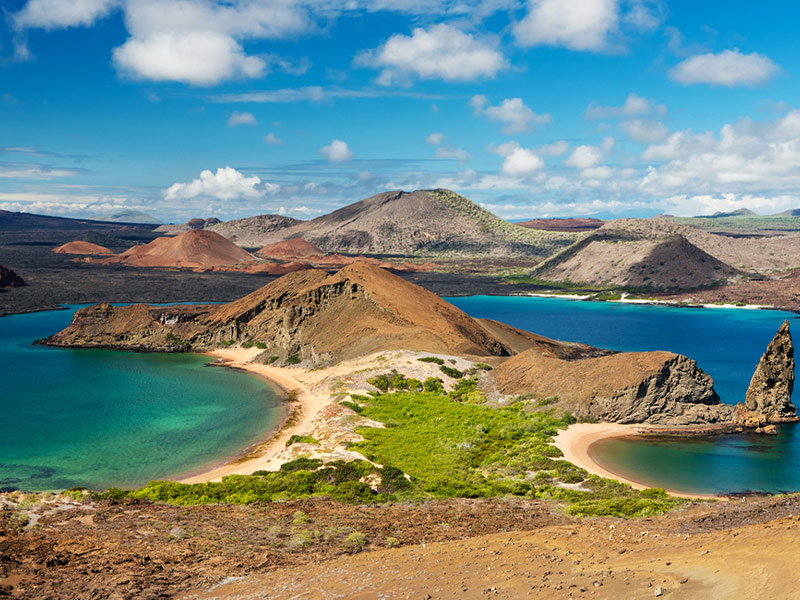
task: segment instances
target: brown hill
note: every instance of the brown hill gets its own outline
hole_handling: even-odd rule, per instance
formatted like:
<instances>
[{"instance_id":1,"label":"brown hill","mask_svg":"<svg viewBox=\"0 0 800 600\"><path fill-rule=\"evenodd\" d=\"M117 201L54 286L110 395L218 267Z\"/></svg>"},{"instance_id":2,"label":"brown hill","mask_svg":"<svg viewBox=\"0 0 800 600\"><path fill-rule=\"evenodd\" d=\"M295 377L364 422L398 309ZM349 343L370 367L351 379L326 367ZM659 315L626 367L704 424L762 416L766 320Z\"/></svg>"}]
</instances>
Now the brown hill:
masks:
<instances>
[{"instance_id":1,"label":"brown hill","mask_svg":"<svg viewBox=\"0 0 800 600\"><path fill-rule=\"evenodd\" d=\"M175 235L195 229L201 229L208 228L214 225L221 223L220 218L212 217L207 219L201 218L193 218L183 224L162 224L153 230L157 233L162 233L168 235Z\"/></svg>"},{"instance_id":2,"label":"brown hill","mask_svg":"<svg viewBox=\"0 0 800 600\"><path fill-rule=\"evenodd\" d=\"M52 249L54 253L65 254L87 255L100 254L113 254L113 251L106 247L86 241L72 241Z\"/></svg>"},{"instance_id":3,"label":"brown hill","mask_svg":"<svg viewBox=\"0 0 800 600\"><path fill-rule=\"evenodd\" d=\"M51 344L73 346L100 346L152 350L209 349L222 342L255 340L266 345L266 354L283 358L294 355L313 364L324 364L386 349L406 349L448 354L487 356L507 356L523 349L535 348L549 356L575 357L599 352L587 346L557 342L503 325L475 320L432 293L371 264L359 262L345 267L333 275L319 270L306 270L289 274L234 302L222 305L152 307L141 305L114 307L104 304L79 310L70 327L48 339Z\"/></svg>"},{"instance_id":4,"label":"brown hill","mask_svg":"<svg viewBox=\"0 0 800 600\"><path fill-rule=\"evenodd\" d=\"M258 262L255 257L215 232L197 229L172 237L160 237L145 245L135 246L118 255L104 259L103 264L122 264L138 267L171 267L193 269L208 269L214 267L230 266Z\"/></svg>"},{"instance_id":5,"label":"brown hill","mask_svg":"<svg viewBox=\"0 0 800 600\"><path fill-rule=\"evenodd\" d=\"M505 361L492 372L498 391L508 394L531 394L538 399L557 399L558 407L580 417L620 423L643 423L677 425L692 425L730 422L734 411L734 406L721 404L710 377L698 368L696 362L684 356L662 351L654 352L621 353L572 361L543 356L537 352L528 350Z\"/></svg>"},{"instance_id":6,"label":"brown hill","mask_svg":"<svg viewBox=\"0 0 800 600\"><path fill-rule=\"evenodd\" d=\"M547 219L534 219L516 223L516 225L533 229L537 229L549 231L583 232L595 230L604 224L603 220L591 218L551 218Z\"/></svg>"},{"instance_id":7,"label":"brown hill","mask_svg":"<svg viewBox=\"0 0 800 600\"><path fill-rule=\"evenodd\" d=\"M280 215L268 214L228 221L207 226L207 228L229 239L241 247L254 248L265 245L265 239L269 234L287 229L302 223L302 221L293 218ZM278 241L278 238L270 241Z\"/></svg>"},{"instance_id":8,"label":"brown hill","mask_svg":"<svg viewBox=\"0 0 800 600\"><path fill-rule=\"evenodd\" d=\"M550 281L633 288L670 289L689 289L707 286L744 273L703 250L687 238L689 227L673 232L669 226L662 228L658 227L648 230L613 222L605 225L560 253L550 258L535 269L534 276ZM629 223L639 224L636 220L624 220ZM659 226L666 221L657 221Z\"/></svg>"},{"instance_id":9,"label":"brown hill","mask_svg":"<svg viewBox=\"0 0 800 600\"><path fill-rule=\"evenodd\" d=\"M303 259L311 257L320 257L325 254L321 249L301 238L293 238L286 240L266 245L256 252L256 255L269 259L280 260L290 260Z\"/></svg>"},{"instance_id":10,"label":"brown hill","mask_svg":"<svg viewBox=\"0 0 800 600\"><path fill-rule=\"evenodd\" d=\"M12 270L1 265L0 266L0 289L8 289L27 285L23 279Z\"/></svg>"},{"instance_id":11,"label":"brown hill","mask_svg":"<svg viewBox=\"0 0 800 600\"><path fill-rule=\"evenodd\" d=\"M532 230L504 221L467 199L448 190L439 189L408 192L396 191L383 193L350 205L323 216L282 229L255 235L250 231L239 231L233 221L213 227L241 245L265 245L297 237L301 237L327 252L351 254L436 255L499 257L509 256L543 258L568 245L576 238L576 234Z\"/></svg>"}]
</instances>

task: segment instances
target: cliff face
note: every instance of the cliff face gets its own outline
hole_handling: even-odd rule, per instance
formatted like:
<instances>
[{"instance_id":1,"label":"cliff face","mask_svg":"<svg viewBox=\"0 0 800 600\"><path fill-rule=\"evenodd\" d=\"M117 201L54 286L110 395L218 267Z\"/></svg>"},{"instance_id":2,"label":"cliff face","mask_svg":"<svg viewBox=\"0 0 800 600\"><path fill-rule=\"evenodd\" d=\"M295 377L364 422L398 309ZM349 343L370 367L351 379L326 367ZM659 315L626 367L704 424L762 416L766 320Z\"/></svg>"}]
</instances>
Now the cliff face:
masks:
<instances>
[{"instance_id":1,"label":"cliff face","mask_svg":"<svg viewBox=\"0 0 800 600\"><path fill-rule=\"evenodd\" d=\"M47 339L49 344L68 346L99 346L158 351L185 349L203 350L238 342L258 343L268 355L284 359L293 354L317 366L386 349L406 349L448 354L486 356L507 356L533 347L549 356L573 357L600 352L585 345L558 342L500 324L476 320L432 293L368 263L354 263L334 274L312 269L289 274L238 300L224 305L153 307L142 305L122 307L99 305L77 311L70 327Z\"/></svg>"},{"instance_id":2,"label":"cliff face","mask_svg":"<svg viewBox=\"0 0 800 600\"><path fill-rule=\"evenodd\" d=\"M797 412L791 401L791 395L793 390L795 365L794 356L794 348L788 321L784 321L759 361L747 391L744 404L738 404L735 420L737 424L747 427L763 427L764 425L798 421Z\"/></svg>"},{"instance_id":3,"label":"cliff face","mask_svg":"<svg viewBox=\"0 0 800 600\"><path fill-rule=\"evenodd\" d=\"M570 361L542 356L534 351L527 351L507 360L492 372L499 391L508 394L533 394L537 399L558 398L558 406L578 416L619 423L644 423L675 426L712 424L729 422L734 407L722 404L713 387L713 380L697 366L696 362L684 356L668 352L621 353Z\"/></svg>"}]
</instances>

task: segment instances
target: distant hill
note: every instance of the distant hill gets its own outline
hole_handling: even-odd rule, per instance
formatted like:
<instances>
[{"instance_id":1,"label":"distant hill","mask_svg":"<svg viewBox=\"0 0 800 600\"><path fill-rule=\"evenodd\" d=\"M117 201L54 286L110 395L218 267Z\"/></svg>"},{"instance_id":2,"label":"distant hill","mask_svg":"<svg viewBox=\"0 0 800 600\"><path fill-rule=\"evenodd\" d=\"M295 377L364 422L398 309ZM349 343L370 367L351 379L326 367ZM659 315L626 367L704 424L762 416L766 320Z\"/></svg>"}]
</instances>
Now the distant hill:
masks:
<instances>
[{"instance_id":1,"label":"distant hill","mask_svg":"<svg viewBox=\"0 0 800 600\"><path fill-rule=\"evenodd\" d=\"M781 216L783 216L800 217L800 208L795 208L797 209L790 209L777 214Z\"/></svg>"},{"instance_id":2,"label":"distant hill","mask_svg":"<svg viewBox=\"0 0 800 600\"><path fill-rule=\"evenodd\" d=\"M716 212L711 215L702 215L693 218L712 218L712 219L733 217L744 216L760 216L752 210L746 208L742 208L734 211L727 212L719 211Z\"/></svg>"},{"instance_id":3,"label":"distant hill","mask_svg":"<svg viewBox=\"0 0 800 600\"><path fill-rule=\"evenodd\" d=\"M144 245L135 246L122 253L103 260L102 264L123 264L136 267L167 267L193 269L207 269L215 267L230 266L258 262L255 257L219 234L206 230L193 230L173 237L160 237Z\"/></svg>"},{"instance_id":4,"label":"distant hill","mask_svg":"<svg viewBox=\"0 0 800 600\"><path fill-rule=\"evenodd\" d=\"M111 230L118 231L122 228L127 226L150 231L153 227L147 224L112 222L104 222L87 219L77 219L33 214L29 213L0 210L0 231L62 230L99 231L106 231Z\"/></svg>"},{"instance_id":5,"label":"distant hill","mask_svg":"<svg viewBox=\"0 0 800 600\"><path fill-rule=\"evenodd\" d=\"M584 232L593 230L598 228L605 224L603 220L591 218L571 218L561 218L535 219L514 223L519 226L548 231Z\"/></svg>"},{"instance_id":6,"label":"distant hill","mask_svg":"<svg viewBox=\"0 0 800 600\"><path fill-rule=\"evenodd\" d=\"M299 225L304 222L293 218L280 215L266 214L208 225L208 229L216 232L243 247L252 248L260 247L264 245L263 241L269 234Z\"/></svg>"},{"instance_id":7,"label":"distant hill","mask_svg":"<svg viewBox=\"0 0 800 600\"><path fill-rule=\"evenodd\" d=\"M106 215L90 216L90 220L106 222L127 223L148 224L157 225L163 222L153 216L138 210L121 210Z\"/></svg>"},{"instance_id":8,"label":"distant hill","mask_svg":"<svg viewBox=\"0 0 800 600\"><path fill-rule=\"evenodd\" d=\"M176 235L180 233L184 233L193 229L203 229L222 222L220 219L213 217L205 219L203 218L193 218L182 224L165 224L161 225L154 230L157 233L163 233L167 235Z\"/></svg>"},{"instance_id":9,"label":"distant hill","mask_svg":"<svg viewBox=\"0 0 800 600\"><path fill-rule=\"evenodd\" d=\"M736 238L714 234L667 219L621 219L611 221L537 267L534 273L535 277L551 281L627 287L663 289L692 289L753 272L766 273L780 271L800 265L800 235L756 238Z\"/></svg>"},{"instance_id":10,"label":"distant hill","mask_svg":"<svg viewBox=\"0 0 800 600\"><path fill-rule=\"evenodd\" d=\"M381 254L435 256L447 255L466 257L505 257L509 256L543 258L568 245L576 238L576 234L532 230L504 221L471 201L449 190L438 189L409 192L396 191L383 193L347 206L326 215L250 239L262 246L299 236L325 251L352 254ZM213 230L220 231L223 225L217 225ZM236 241L241 245L241 237Z\"/></svg>"}]
</instances>

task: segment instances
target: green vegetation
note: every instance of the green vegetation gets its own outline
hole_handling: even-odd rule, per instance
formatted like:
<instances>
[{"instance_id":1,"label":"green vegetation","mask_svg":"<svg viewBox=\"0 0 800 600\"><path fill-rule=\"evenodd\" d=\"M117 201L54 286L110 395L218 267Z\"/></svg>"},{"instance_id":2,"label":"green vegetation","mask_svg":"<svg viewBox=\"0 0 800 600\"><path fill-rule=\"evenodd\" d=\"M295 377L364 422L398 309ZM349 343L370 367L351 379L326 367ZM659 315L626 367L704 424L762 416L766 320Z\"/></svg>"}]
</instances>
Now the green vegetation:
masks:
<instances>
[{"instance_id":1,"label":"green vegetation","mask_svg":"<svg viewBox=\"0 0 800 600\"><path fill-rule=\"evenodd\" d=\"M267 348L267 344L263 342L257 341L252 337L242 343L242 348L248 348L255 347L263 350ZM278 357L274 357L276 361Z\"/></svg>"},{"instance_id":2,"label":"green vegetation","mask_svg":"<svg viewBox=\"0 0 800 600\"><path fill-rule=\"evenodd\" d=\"M444 392L443 382L440 378L436 377L428 377L423 383L423 391L427 392L442 393Z\"/></svg>"},{"instance_id":3,"label":"green vegetation","mask_svg":"<svg viewBox=\"0 0 800 600\"><path fill-rule=\"evenodd\" d=\"M419 391L423 390L423 383L416 379L412 378L408 378L394 370L389 373L380 375L367 379L367 383L371 384L384 393L390 390L404 391L402 390Z\"/></svg>"},{"instance_id":4,"label":"green vegetation","mask_svg":"<svg viewBox=\"0 0 800 600\"><path fill-rule=\"evenodd\" d=\"M296 365L301 363L302 362L298 354L295 353L288 356L286 360L286 363L290 365Z\"/></svg>"},{"instance_id":5,"label":"green vegetation","mask_svg":"<svg viewBox=\"0 0 800 600\"><path fill-rule=\"evenodd\" d=\"M270 356L264 360L264 363L267 364L271 364L277 361L280 358L277 356Z\"/></svg>"},{"instance_id":6,"label":"green vegetation","mask_svg":"<svg viewBox=\"0 0 800 600\"><path fill-rule=\"evenodd\" d=\"M222 340L218 342L217 341L217 346L224 347L229 347L235 344L235 340L231 339L227 339L229 340Z\"/></svg>"},{"instance_id":7,"label":"green vegetation","mask_svg":"<svg viewBox=\"0 0 800 600\"><path fill-rule=\"evenodd\" d=\"M423 357L416 359L421 362L434 363L439 365L443 365L444 364L444 360L438 357L428 356L430 357Z\"/></svg>"},{"instance_id":8,"label":"green vegetation","mask_svg":"<svg viewBox=\"0 0 800 600\"><path fill-rule=\"evenodd\" d=\"M489 365L485 363L479 362L474 364L474 368L480 370L491 371L493 368Z\"/></svg>"},{"instance_id":9,"label":"green vegetation","mask_svg":"<svg viewBox=\"0 0 800 600\"><path fill-rule=\"evenodd\" d=\"M711 231L740 231L745 232L768 231L800 231L800 216L780 215L763 216L755 215L741 215L725 217L671 217L671 221Z\"/></svg>"},{"instance_id":10,"label":"green vegetation","mask_svg":"<svg viewBox=\"0 0 800 600\"><path fill-rule=\"evenodd\" d=\"M178 347L182 350L187 350L191 346L190 342L181 338L171 331L166 333L166 341L168 346Z\"/></svg>"},{"instance_id":11,"label":"green vegetation","mask_svg":"<svg viewBox=\"0 0 800 600\"><path fill-rule=\"evenodd\" d=\"M459 379L463 377L463 373L459 370L445 365L441 365L440 370L446 375L450 377L455 379Z\"/></svg>"},{"instance_id":12,"label":"green vegetation","mask_svg":"<svg viewBox=\"0 0 800 600\"><path fill-rule=\"evenodd\" d=\"M245 504L323 495L342 502L365 504L388 501L459 497L491 497L509 494L564 502L566 512L581 516L639 517L660 514L685 502L657 489L635 491L628 485L594 476L561 458L561 452L550 442L558 430L576 421L574 417L551 406L558 398L546 398L533 403L520 401L501 408L487 406L474 378L461 378L453 392L407 390L370 396L352 395L353 400L340 403L367 418L383 423L385 427L361 427L356 430L364 439L348 446L371 461L329 462L302 456L282 466L279 472L260 471L251 476L230 475L219 482L195 484L156 481L135 492L107 491L104 496L116 502L128 497L185 505L217 503ZM354 534L345 543L349 551L358 552L367 542ZM392 381L409 381L395 372L383 376L389 388ZM316 443L311 437L294 435L288 442ZM291 543L299 547L310 541L301 536ZM294 523L305 523L296 513Z\"/></svg>"},{"instance_id":13,"label":"green vegetation","mask_svg":"<svg viewBox=\"0 0 800 600\"><path fill-rule=\"evenodd\" d=\"M366 537L363 533L359 532L353 532L346 537L344 542L345 548L347 548L350 552L355 553L362 551L366 546L367 542Z\"/></svg>"},{"instance_id":14,"label":"green vegetation","mask_svg":"<svg viewBox=\"0 0 800 600\"><path fill-rule=\"evenodd\" d=\"M286 443L286 447L288 447L295 443L303 443L314 444L318 445L319 443L316 439L310 436L304 435L300 435L294 434L288 439Z\"/></svg>"}]
</instances>

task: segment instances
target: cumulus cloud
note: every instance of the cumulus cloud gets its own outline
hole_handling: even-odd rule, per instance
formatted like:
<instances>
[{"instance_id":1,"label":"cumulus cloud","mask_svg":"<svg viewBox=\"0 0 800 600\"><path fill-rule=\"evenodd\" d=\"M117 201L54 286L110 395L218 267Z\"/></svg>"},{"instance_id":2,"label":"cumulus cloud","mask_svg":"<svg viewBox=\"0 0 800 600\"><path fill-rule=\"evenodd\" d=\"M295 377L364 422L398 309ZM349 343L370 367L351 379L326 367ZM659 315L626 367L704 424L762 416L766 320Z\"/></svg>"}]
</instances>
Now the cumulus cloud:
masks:
<instances>
[{"instance_id":1,"label":"cumulus cloud","mask_svg":"<svg viewBox=\"0 0 800 600\"><path fill-rule=\"evenodd\" d=\"M490 145L489 149L504 158L500 173L513 177L517 177L528 176L544 167L544 162L533 150L522 147L517 141L510 141L496 146Z\"/></svg>"},{"instance_id":2,"label":"cumulus cloud","mask_svg":"<svg viewBox=\"0 0 800 600\"><path fill-rule=\"evenodd\" d=\"M244 125L251 126L257 125L257 119L251 112L244 112L234 111L227 120L227 126L232 127Z\"/></svg>"},{"instance_id":3,"label":"cumulus cloud","mask_svg":"<svg viewBox=\"0 0 800 600\"><path fill-rule=\"evenodd\" d=\"M512 135L531 130L533 124L547 124L553 119L549 114L537 114L532 110L519 98L504 99L500 105L491 105L487 97L483 95L476 95L471 98L470 103L476 113L486 116L490 121L503 123L502 133Z\"/></svg>"},{"instance_id":4,"label":"cumulus cloud","mask_svg":"<svg viewBox=\"0 0 800 600\"><path fill-rule=\"evenodd\" d=\"M757 53L743 54L738 49L722 51L717 54L710 53L693 56L679 63L669 70L669 76L674 80L685 85L704 83L717 86L735 87L740 86L751 86L765 83L772 79L781 69L768 57Z\"/></svg>"},{"instance_id":5,"label":"cumulus cloud","mask_svg":"<svg viewBox=\"0 0 800 600\"><path fill-rule=\"evenodd\" d=\"M601 106L597 105L593 102L588 106L584 114L585 118L590 120L605 119L614 119L635 116L653 115L659 117L665 117L667 110L666 106L653 100L644 98L634 93L630 93L626 98L625 102L620 106Z\"/></svg>"},{"instance_id":6,"label":"cumulus cloud","mask_svg":"<svg viewBox=\"0 0 800 600\"><path fill-rule=\"evenodd\" d=\"M14 17L14 23L19 29L30 28L41 28L47 30L70 27L91 25L97 20L106 16L120 4L119 0L74 0L70 1L58 0L29 0L25 6Z\"/></svg>"},{"instance_id":7,"label":"cumulus cloud","mask_svg":"<svg viewBox=\"0 0 800 600\"><path fill-rule=\"evenodd\" d=\"M379 48L363 52L356 57L355 64L382 70L377 80L380 85L409 85L413 78L428 79L441 79L447 81L469 81L481 78L493 78L499 71L508 68L508 62L494 44L447 24L438 24L427 28L415 28L410 36L395 34Z\"/></svg>"},{"instance_id":8,"label":"cumulus cloud","mask_svg":"<svg viewBox=\"0 0 800 600\"><path fill-rule=\"evenodd\" d=\"M265 142L270 145L281 145L284 141L274 133L270 131L264 138Z\"/></svg>"},{"instance_id":9,"label":"cumulus cloud","mask_svg":"<svg viewBox=\"0 0 800 600\"><path fill-rule=\"evenodd\" d=\"M346 142L334 138L329 145L321 147L319 151L321 155L331 162L342 162L351 160L354 155L352 151L349 148Z\"/></svg>"},{"instance_id":10,"label":"cumulus cloud","mask_svg":"<svg viewBox=\"0 0 800 600\"><path fill-rule=\"evenodd\" d=\"M617 29L619 21L619 8L616 0L529 0L529 11L523 20L514 25L513 32L518 43L524 47L540 45L561 46L580 51L595 51L607 49L609 36Z\"/></svg>"},{"instance_id":11,"label":"cumulus cloud","mask_svg":"<svg viewBox=\"0 0 800 600\"><path fill-rule=\"evenodd\" d=\"M279 185L266 182L262 183L261 179L256 176L247 177L232 167L227 166L223 168L218 168L215 173L210 170L203 170L198 178L186 183L175 183L163 192L165 200L189 200L200 197L207 197L225 201L240 199L251 200L259 199L268 193L274 193L281 189Z\"/></svg>"},{"instance_id":12,"label":"cumulus cloud","mask_svg":"<svg viewBox=\"0 0 800 600\"><path fill-rule=\"evenodd\" d=\"M569 149L569 145L565 140L560 140L553 143L544 145L537 148L536 153L548 156L559 156L565 153Z\"/></svg>"},{"instance_id":13,"label":"cumulus cloud","mask_svg":"<svg viewBox=\"0 0 800 600\"><path fill-rule=\"evenodd\" d=\"M608 154L613 150L614 144L614 139L609 136L603 139L601 146L583 145L576 147L570 155L564 162L565 165L584 170L594 167L603 161Z\"/></svg>"},{"instance_id":14,"label":"cumulus cloud","mask_svg":"<svg viewBox=\"0 0 800 600\"><path fill-rule=\"evenodd\" d=\"M642 159L662 163L650 166L641 184L642 190L650 193L699 195L704 194L718 195L722 193L755 194L767 197L790 193L795 195L800 186L800 170L796 169L800 161L800 110L792 110L782 118L769 122L757 122L747 119L723 126L717 135L711 132L696 134L689 130L673 133L663 143L649 146L643 154Z\"/></svg>"},{"instance_id":15,"label":"cumulus cloud","mask_svg":"<svg viewBox=\"0 0 800 600\"><path fill-rule=\"evenodd\" d=\"M620 127L632 141L644 143L655 143L664 140L669 134L669 129L662 123L658 121L643 119L633 119L621 123Z\"/></svg>"}]
</instances>

